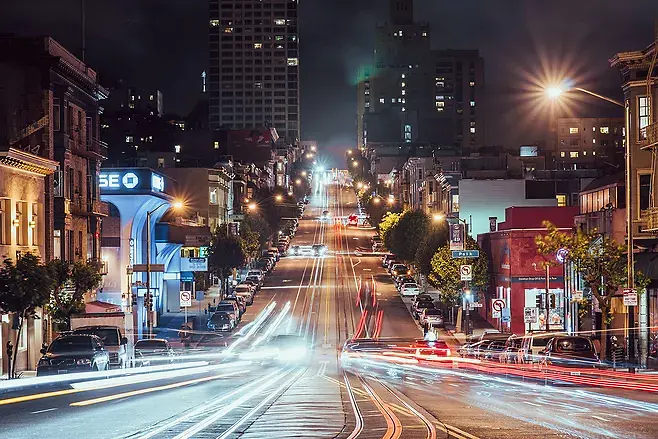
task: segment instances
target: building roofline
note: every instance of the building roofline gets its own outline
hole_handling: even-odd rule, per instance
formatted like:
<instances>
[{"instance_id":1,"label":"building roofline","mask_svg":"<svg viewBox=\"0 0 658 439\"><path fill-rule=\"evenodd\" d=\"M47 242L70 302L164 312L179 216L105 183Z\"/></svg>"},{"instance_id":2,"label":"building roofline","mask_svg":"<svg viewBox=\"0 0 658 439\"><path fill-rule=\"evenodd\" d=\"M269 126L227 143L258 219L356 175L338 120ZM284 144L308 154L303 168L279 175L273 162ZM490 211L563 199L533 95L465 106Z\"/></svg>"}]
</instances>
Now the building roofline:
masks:
<instances>
[{"instance_id":1,"label":"building roofline","mask_svg":"<svg viewBox=\"0 0 658 439\"><path fill-rule=\"evenodd\" d=\"M22 171L43 176L47 176L52 174L59 169L59 163L16 148L8 147L0 147L0 165L16 169Z\"/></svg>"}]
</instances>

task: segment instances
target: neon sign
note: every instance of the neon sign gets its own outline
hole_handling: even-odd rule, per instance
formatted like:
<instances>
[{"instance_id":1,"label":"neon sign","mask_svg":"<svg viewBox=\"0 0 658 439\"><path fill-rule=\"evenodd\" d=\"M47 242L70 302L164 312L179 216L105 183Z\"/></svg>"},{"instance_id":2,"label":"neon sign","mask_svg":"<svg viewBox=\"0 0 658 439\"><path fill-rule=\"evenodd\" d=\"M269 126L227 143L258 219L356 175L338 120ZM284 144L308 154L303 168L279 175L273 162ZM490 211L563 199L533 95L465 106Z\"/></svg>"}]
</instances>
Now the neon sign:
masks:
<instances>
[{"instance_id":1,"label":"neon sign","mask_svg":"<svg viewBox=\"0 0 658 439\"><path fill-rule=\"evenodd\" d=\"M116 173L99 173L99 187L102 188L117 189L124 188L129 189L133 189L138 186L139 182L139 178L134 172L128 172L124 174Z\"/></svg>"},{"instance_id":2,"label":"neon sign","mask_svg":"<svg viewBox=\"0 0 658 439\"><path fill-rule=\"evenodd\" d=\"M164 191L165 187L165 182L164 177L161 176L157 174L153 173L151 177L151 182L152 190L155 191L160 192Z\"/></svg>"}]
</instances>

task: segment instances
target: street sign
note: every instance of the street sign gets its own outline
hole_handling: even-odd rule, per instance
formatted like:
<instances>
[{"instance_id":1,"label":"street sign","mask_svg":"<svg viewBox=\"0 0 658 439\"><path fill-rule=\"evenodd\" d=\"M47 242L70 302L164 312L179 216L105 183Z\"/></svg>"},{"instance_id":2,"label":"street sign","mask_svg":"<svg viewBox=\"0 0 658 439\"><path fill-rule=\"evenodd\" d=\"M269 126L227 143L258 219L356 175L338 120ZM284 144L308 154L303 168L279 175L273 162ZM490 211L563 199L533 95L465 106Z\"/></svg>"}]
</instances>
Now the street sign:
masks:
<instances>
[{"instance_id":1,"label":"street sign","mask_svg":"<svg viewBox=\"0 0 658 439\"><path fill-rule=\"evenodd\" d=\"M190 271L181 271L180 274L180 281L183 282L193 282L194 280L194 273Z\"/></svg>"},{"instance_id":2,"label":"street sign","mask_svg":"<svg viewBox=\"0 0 658 439\"><path fill-rule=\"evenodd\" d=\"M506 301L503 299L493 299L492 302L492 317L495 318L501 318L503 309L506 308Z\"/></svg>"},{"instance_id":3,"label":"street sign","mask_svg":"<svg viewBox=\"0 0 658 439\"><path fill-rule=\"evenodd\" d=\"M192 295L191 291L180 291L180 306L183 307L191 307L192 305Z\"/></svg>"},{"instance_id":4,"label":"street sign","mask_svg":"<svg viewBox=\"0 0 658 439\"><path fill-rule=\"evenodd\" d=\"M483 304L480 302L471 302L473 303L469 303L469 308L472 310L483 307Z\"/></svg>"},{"instance_id":5,"label":"street sign","mask_svg":"<svg viewBox=\"0 0 658 439\"><path fill-rule=\"evenodd\" d=\"M479 250L452 250L452 258L478 258L479 256Z\"/></svg>"},{"instance_id":6,"label":"street sign","mask_svg":"<svg viewBox=\"0 0 658 439\"><path fill-rule=\"evenodd\" d=\"M583 291L576 291L572 292L572 300L577 301L578 299L578 301L583 299Z\"/></svg>"},{"instance_id":7,"label":"street sign","mask_svg":"<svg viewBox=\"0 0 658 439\"><path fill-rule=\"evenodd\" d=\"M524 310L524 322L527 323L536 323L537 321L537 308L531 307L525 307Z\"/></svg>"},{"instance_id":8,"label":"street sign","mask_svg":"<svg viewBox=\"0 0 658 439\"><path fill-rule=\"evenodd\" d=\"M460 275L461 281L471 281L472 279L472 265L461 265L460 268Z\"/></svg>"},{"instance_id":9,"label":"street sign","mask_svg":"<svg viewBox=\"0 0 658 439\"><path fill-rule=\"evenodd\" d=\"M638 296L636 290L627 289L623 289L623 304L626 306L637 306L638 304Z\"/></svg>"}]
</instances>

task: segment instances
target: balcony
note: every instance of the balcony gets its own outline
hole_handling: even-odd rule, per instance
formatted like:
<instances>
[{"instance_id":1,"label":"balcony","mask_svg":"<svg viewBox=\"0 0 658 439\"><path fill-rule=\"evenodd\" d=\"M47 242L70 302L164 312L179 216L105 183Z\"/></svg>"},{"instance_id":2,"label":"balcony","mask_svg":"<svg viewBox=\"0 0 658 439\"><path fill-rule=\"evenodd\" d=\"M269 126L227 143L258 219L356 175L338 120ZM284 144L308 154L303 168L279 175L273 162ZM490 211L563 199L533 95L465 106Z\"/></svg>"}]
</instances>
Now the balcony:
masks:
<instances>
[{"instance_id":1,"label":"balcony","mask_svg":"<svg viewBox=\"0 0 658 439\"><path fill-rule=\"evenodd\" d=\"M108 216L108 208L107 204L101 201L97 200L87 200L86 202L80 197L74 197L69 203L69 212L74 215L81 216Z\"/></svg>"},{"instance_id":2,"label":"balcony","mask_svg":"<svg viewBox=\"0 0 658 439\"><path fill-rule=\"evenodd\" d=\"M647 126L640 131L640 138L644 139L647 143L641 146L644 149L654 148L654 147L658 146L658 121Z\"/></svg>"},{"instance_id":3,"label":"balcony","mask_svg":"<svg viewBox=\"0 0 658 439\"><path fill-rule=\"evenodd\" d=\"M658 208L654 207L650 208L643 212L643 217L642 219L646 221L646 227L642 229L645 232L658 232Z\"/></svg>"},{"instance_id":4,"label":"balcony","mask_svg":"<svg viewBox=\"0 0 658 439\"><path fill-rule=\"evenodd\" d=\"M74 141L70 139L70 149L77 154L85 157L90 159L99 160L103 160L107 159L108 155L108 147L106 143L101 141L97 139L90 139L85 143L77 142L73 143Z\"/></svg>"}]
</instances>

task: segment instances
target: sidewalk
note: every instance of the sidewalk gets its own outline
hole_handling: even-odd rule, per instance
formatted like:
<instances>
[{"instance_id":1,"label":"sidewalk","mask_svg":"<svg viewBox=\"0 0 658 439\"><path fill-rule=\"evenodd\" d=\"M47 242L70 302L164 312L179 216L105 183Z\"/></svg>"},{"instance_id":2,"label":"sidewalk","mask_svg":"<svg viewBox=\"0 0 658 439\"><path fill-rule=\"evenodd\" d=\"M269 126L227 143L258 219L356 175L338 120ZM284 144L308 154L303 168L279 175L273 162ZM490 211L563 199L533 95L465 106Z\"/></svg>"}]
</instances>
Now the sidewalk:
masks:
<instances>
[{"instance_id":1,"label":"sidewalk","mask_svg":"<svg viewBox=\"0 0 658 439\"><path fill-rule=\"evenodd\" d=\"M192 339L192 345L200 339L199 331L205 331L206 322L208 317L206 313L208 306L220 302L220 290L218 286L212 286L205 292L202 300L192 299L192 306L187 309L187 323L191 328L193 332ZM161 315L158 322L158 326L154 330L156 337L168 339L176 347L180 342L180 338L178 332L185 323L185 311L182 310L174 312L166 312Z\"/></svg>"},{"instance_id":2,"label":"sidewalk","mask_svg":"<svg viewBox=\"0 0 658 439\"><path fill-rule=\"evenodd\" d=\"M478 339L487 331L493 332L497 330L491 324L477 313L472 312L469 316L472 324L472 334L469 338L464 332L455 332L455 328L453 326L450 330L447 324L446 331L452 336L461 344L469 343L469 339Z\"/></svg>"}]
</instances>

